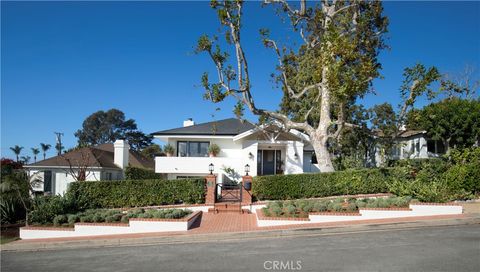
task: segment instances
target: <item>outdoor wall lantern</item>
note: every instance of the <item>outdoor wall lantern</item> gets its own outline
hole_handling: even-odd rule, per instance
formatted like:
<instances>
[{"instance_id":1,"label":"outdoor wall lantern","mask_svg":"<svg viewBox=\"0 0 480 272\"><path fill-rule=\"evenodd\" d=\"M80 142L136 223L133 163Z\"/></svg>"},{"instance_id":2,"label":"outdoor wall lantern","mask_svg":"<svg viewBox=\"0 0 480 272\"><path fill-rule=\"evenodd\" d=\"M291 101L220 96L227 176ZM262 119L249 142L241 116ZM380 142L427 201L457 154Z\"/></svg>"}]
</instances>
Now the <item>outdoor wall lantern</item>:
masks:
<instances>
[{"instance_id":1,"label":"outdoor wall lantern","mask_svg":"<svg viewBox=\"0 0 480 272\"><path fill-rule=\"evenodd\" d=\"M298 160L299 157L297 153L294 154L294 159L297 160Z\"/></svg>"},{"instance_id":2,"label":"outdoor wall lantern","mask_svg":"<svg viewBox=\"0 0 480 272\"><path fill-rule=\"evenodd\" d=\"M210 175L213 175L214 168L214 164L212 163L210 163L209 166Z\"/></svg>"},{"instance_id":3,"label":"outdoor wall lantern","mask_svg":"<svg viewBox=\"0 0 480 272\"><path fill-rule=\"evenodd\" d=\"M250 173L250 168L249 164L246 164L245 167L245 172L246 174L244 175L248 176L249 171Z\"/></svg>"},{"instance_id":4,"label":"outdoor wall lantern","mask_svg":"<svg viewBox=\"0 0 480 272\"><path fill-rule=\"evenodd\" d=\"M254 158L254 154L253 156L252 152L249 152L248 157L249 155L249 159L253 160Z\"/></svg>"}]
</instances>

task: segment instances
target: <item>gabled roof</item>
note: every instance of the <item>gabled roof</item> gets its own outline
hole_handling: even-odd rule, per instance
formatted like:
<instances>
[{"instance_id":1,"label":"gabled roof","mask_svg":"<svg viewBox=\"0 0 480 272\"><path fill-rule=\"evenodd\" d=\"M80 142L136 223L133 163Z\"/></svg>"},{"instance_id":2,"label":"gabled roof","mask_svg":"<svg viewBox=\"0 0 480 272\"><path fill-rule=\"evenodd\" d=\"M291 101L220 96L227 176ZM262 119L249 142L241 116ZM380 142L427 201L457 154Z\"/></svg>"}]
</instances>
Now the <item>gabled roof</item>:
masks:
<instances>
[{"instance_id":1,"label":"gabled roof","mask_svg":"<svg viewBox=\"0 0 480 272\"><path fill-rule=\"evenodd\" d=\"M198 124L186 127L182 127L166 130L155 132L151 135L165 136L172 135L210 135L233 136L237 135L254 128L254 125L247 121L242 122L241 120L234 118L230 118L222 120Z\"/></svg>"},{"instance_id":2,"label":"gabled roof","mask_svg":"<svg viewBox=\"0 0 480 272\"><path fill-rule=\"evenodd\" d=\"M116 168L121 169L116 165L114 163L114 147L112 143L107 143L96 146L80 148L61 155L46 159L26 166L28 168L29 166L36 167L71 167L77 167L81 165L88 165L89 167L112 168ZM129 166L154 169L154 161L146 158L137 152L129 149Z\"/></svg>"}]
</instances>

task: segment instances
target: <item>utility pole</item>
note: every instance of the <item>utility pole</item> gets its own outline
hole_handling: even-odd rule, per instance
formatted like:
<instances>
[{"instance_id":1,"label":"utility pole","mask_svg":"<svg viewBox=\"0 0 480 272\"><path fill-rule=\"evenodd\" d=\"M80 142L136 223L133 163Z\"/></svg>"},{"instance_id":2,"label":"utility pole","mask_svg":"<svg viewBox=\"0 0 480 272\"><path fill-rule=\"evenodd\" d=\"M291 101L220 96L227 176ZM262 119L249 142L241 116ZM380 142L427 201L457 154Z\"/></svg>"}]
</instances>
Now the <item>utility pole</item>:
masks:
<instances>
[{"instance_id":1,"label":"utility pole","mask_svg":"<svg viewBox=\"0 0 480 272\"><path fill-rule=\"evenodd\" d=\"M58 132L54 132L56 135L56 146L55 146L57 150L58 155L62 155L61 154L63 146L62 145L61 138L64 134L65 133Z\"/></svg>"}]
</instances>

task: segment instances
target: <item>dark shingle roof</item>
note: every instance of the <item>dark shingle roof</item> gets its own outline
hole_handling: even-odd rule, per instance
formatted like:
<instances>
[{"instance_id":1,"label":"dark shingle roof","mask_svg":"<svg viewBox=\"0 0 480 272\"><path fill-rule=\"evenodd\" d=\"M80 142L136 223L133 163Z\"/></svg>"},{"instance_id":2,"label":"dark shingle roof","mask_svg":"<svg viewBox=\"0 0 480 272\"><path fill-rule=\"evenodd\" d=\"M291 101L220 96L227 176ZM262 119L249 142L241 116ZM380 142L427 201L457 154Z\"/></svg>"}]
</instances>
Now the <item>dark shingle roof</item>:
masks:
<instances>
[{"instance_id":1,"label":"dark shingle roof","mask_svg":"<svg viewBox=\"0 0 480 272\"><path fill-rule=\"evenodd\" d=\"M63 167L69 167L71 163L73 167L86 164L90 167L119 168L118 166L114 164L114 147L112 143L107 143L96 146L80 148L64 154L61 156L57 156L33 163L27 166ZM146 158L137 152L130 149L129 154L129 166L153 169L154 167L154 161Z\"/></svg>"},{"instance_id":2,"label":"dark shingle roof","mask_svg":"<svg viewBox=\"0 0 480 272\"><path fill-rule=\"evenodd\" d=\"M242 133L256 127L248 121L243 122L238 119L234 118L230 118L222 120L198 124L186 127L182 127L178 128L160 131L152 133L152 135L213 135L234 136Z\"/></svg>"}]
</instances>

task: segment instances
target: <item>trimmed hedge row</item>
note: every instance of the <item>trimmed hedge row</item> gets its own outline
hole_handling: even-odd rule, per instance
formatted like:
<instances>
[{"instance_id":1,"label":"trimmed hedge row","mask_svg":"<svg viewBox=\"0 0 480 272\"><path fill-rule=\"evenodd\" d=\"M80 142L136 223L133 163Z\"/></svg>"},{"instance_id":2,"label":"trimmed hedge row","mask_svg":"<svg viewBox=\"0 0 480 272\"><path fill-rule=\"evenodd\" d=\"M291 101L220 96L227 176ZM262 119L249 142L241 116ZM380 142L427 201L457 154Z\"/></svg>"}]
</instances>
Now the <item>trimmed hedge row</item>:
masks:
<instances>
[{"instance_id":1,"label":"trimmed hedge row","mask_svg":"<svg viewBox=\"0 0 480 272\"><path fill-rule=\"evenodd\" d=\"M385 193L389 191L388 185L395 180L408 180L413 178L412 174L405 168L382 168L380 169L347 170L329 173L317 173L286 175L262 176L254 177L252 188L253 195L259 200L279 200L309 198L351 194Z\"/></svg>"},{"instance_id":2,"label":"trimmed hedge row","mask_svg":"<svg viewBox=\"0 0 480 272\"><path fill-rule=\"evenodd\" d=\"M135 180L156 179L163 179L163 175L152 170L148 169L141 168L135 167L126 167L125 172L125 179L130 180Z\"/></svg>"},{"instance_id":3,"label":"trimmed hedge row","mask_svg":"<svg viewBox=\"0 0 480 272\"><path fill-rule=\"evenodd\" d=\"M77 203L79 210L90 208L116 208L163 205L182 203L204 203L205 184L203 179L180 179L178 180L136 180L114 181L74 182L70 184L67 195Z\"/></svg>"}]
</instances>

